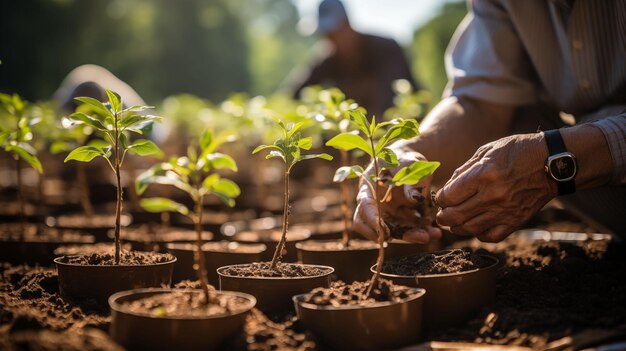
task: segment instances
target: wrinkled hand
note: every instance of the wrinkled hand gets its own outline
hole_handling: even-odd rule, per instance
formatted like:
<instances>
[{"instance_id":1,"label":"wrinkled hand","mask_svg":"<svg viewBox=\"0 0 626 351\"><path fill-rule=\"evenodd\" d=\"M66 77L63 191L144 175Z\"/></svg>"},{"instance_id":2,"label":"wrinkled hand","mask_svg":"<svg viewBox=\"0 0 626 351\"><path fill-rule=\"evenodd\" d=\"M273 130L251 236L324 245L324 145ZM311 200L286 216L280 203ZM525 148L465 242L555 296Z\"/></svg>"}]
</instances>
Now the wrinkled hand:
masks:
<instances>
[{"instance_id":1,"label":"wrinkled hand","mask_svg":"<svg viewBox=\"0 0 626 351\"><path fill-rule=\"evenodd\" d=\"M381 205L382 215L385 222L391 226L391 231L402 232L402 239L413 242L426 243L432 238L437 238L441 237L441 231L431 225L432 219L430 211L430 187L432 175L421 180L418 184L401 186L393 188L390 195ZM357 205L353 222L354 230L371 240L377 241L378 237L377 231L379 218L375 200L369 187L362 180L357 199ZM405 152L398 155L400 163L396 170L418 160L426 160L421 154L414 152ZM384 173L382 179L392 178L396 169ZM378 198L382 200L386 191L386 187L380 186ZM365 172L373 173L371 164Z\"/></svg>"},{"instance_id":2,"label":"wrinkled hand","mask_svg":"<svg viewBox=\"0 0 626 351\"><path fill-rule=\"evenodd\" d=\"M471 159L455 171L452 177L436 195L435 203L442 208L437 214L436 218L439 225L449 226L452 233L477 236L481 241L498 242L523 225L551 199L557 195L556 184L548 178L544 171L544 165L548 154L542 133L507 136L506 137L480 147Z\"/></svg>"}]
</instances>

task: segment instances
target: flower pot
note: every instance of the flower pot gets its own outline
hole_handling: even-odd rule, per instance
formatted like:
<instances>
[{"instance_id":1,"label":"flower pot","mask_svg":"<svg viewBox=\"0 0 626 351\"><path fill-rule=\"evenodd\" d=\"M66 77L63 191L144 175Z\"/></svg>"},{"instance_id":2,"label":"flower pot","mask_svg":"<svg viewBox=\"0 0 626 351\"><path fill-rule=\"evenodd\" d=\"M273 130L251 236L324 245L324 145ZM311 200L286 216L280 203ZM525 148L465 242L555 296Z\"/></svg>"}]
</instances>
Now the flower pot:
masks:
<instances>
[{"instance_id":1,"label":"flower pot","mask_svg":"<svg viewBox=\"0 0 626 351\"><path fill-rule=\"evenodd\" d=\"M281 237L282 233L280 229L271 229L267 230L245 231L233 235L232 240L243 243L264 243L268 248L263 254L261 260L264 261L270 261L272 260L275 248ZM296 243L302 241L307 240L310 236L310 231L296 228L291 228L287 234L287 241L285 245L286 253L282 258L282 262L297 262L297 256Z\"/></svg>"},{"instance_id":2,"label":"flower pot","mask_svg":"<svg viewBox=\"0 0 626 351\"><path fill-rule=\"evenodd\" d=\"M421 337L423 298L425 294L425 289L413 288L415 295L400 302L378 302L365 306L319 306L314 304L303 302L304 294L294 296L293 299L298 319L309 330L323 343L333 349L342 350L384 350L395 349L417 343Z\"/></svg>"},{"instance_id":3,"label":"flower pot","mask_svg":"<svg viewBox=\"0 0 626 351\"><path fill-rule=\"evenodd\" d=\"M345 225L343 220L322 220L318 222L297 223L291 226L290 230L296 229L303 228L311 232L310 239L317 240L340 240L342 236ZM353 237L357 237L355 234Z\"/></svg>"},{"instance_id":4,"label":"flower pot","mask_svg":"<svg viewBox=\"0 0 626 351\"><path fill-rule=\"evenodd\" d=\"M230 265L256 262L261 260L261 255L266 249L265 244L247 244L223 241L217 242L205 243L202 248L205 258L206 267L209 283L215 287L219 287L219 277L216 270L220 267ZM174 268L172 279L174 283L182 280L197 280L197 274L193 268L196 245L191 243L173 243L167 245L167 251L178 258Z\"/></svg>"},{"instance_id":5,"label":"flower pot","mask_svg":"<svg viewBox=\"0 0 626 351\"><path fill-rule=\"evenodd\" d=\"M414 255L420 253L428 252L432 252L436 251L440 249L441 244L439 240L432 240L426 244L421 244L413 243L398 239L393 239L386 243L385 254L385 258L388 259L399 257Z\"/></svg>"},{"instance_id":6,"label":"flower pot","mask_svg":"<svg viewBox=\"0 0 626 351\"><path fill-rule=\"evenodd\" d=\"M427 291L424 303L424 320L427 321L424 326L426 330L436 330L461 324L474 316L484 307L494 302L496 293L496 273L499 259L488 255L478 255L489 262L486 266L476 269L454 273L408 276L385 273L381 273L382 278L392 280L395 284L423 288ZM371 271L375 273L376 265L371 267Z\"/></svg>"},{"instance_id":7,"label":"flower pot","mask_svg":"<svg viewBox=\"0 0 626 351\"><path fill-rule=\"evenodd\" d=\"M91 217L87 217L84 213L77 214L63 215L56 217L50 217L46 218L46 224L55 228L69 230L76 230L90 234L94 236L97 242L107 242L111 239L108 238L108 233L115 225L115 214L95 214ZM122 228L130 225L133 220L131 216L123 213L120 218Z\"/></svg>"},{"instance_id":8,"label":"flower pot","mask_svg":"<svg viewBox=\"0 0 626 351\"><path fill-rule=\"evenodd\" d=\"M310 267L319 269L324 272L313 276L297 277L271 277L249 276L239 276L231 275L225 272L228 268L235 267L247 267L251 264L242 264L220 267L217 271L219 276L220 286L220 290L241 291L255 296L257 300L257 308L265 312L278 313L282 313L292 311L293 305L291 300L293 296L307 292L318 287L326 287L330 286L331 276L334 270L333 267L313 265L297 265L299 266Z\"/></svg>"},{"instance_id":9,"label":"flower pot","mask_svg":"<svg viewBox=\"0 0 626 351\"><path fill-rule=\"evenodd\" d=\"M111 296L108 301L111 308L112 318L110 333L114 340L129 350L215 350L225 341L242 330L247 314L254 306L256 302L255 298L247 294L227 291L213 292L219 296L240 299L241 309L229 314L214 315L172 316L155 315L154 313L133 311L125 303L160 294L175 292L185 294L202 294L200 289L181 290L157 288L158 289L141 289L119 292Z\"/></svg>"},{"instance_id":10,"label":"flower pot","mask_svg":"<svg viewBox=\"0 0 626 351\"><path fill-rule=\"evenodd\" d=\"M310 240L296 243L298 255L298 260L305 264L313 264L329 266L334 268L333 278L349 283L359 280L360 281L366 280L371 277L371 273L368 268L376 262L378 251L378 245L372 241L362 240L351 240L351 246L345 248L341 242L335 241L321 241Z\"/></svg>"},{"instance_id":11,"label":"flower pot","mask_svg":"<svg viewBox=\"0 0 626 351\"><path fill-rule=\"evenodd\" d=\"M62 295L73 298L92 298L103 304L112 294L119 291L140 288L170 286L172 271L176 258L170 255L163 258L165 262L146 264L133 264L105 265L66 263L68 259L81 257L79 256L65 256L54 259L57 268L59 284L59 290ZM152 253L142 253L149 255L164 255Z\"/></svg>"},{"instance_id":12,"label":"flower pot","mask_svg":"<svg viewBox=\"0 0 626 351\"><path fill-rule=\"evenodd\" d=\"M120 235L120 240L131 244L132 251L151 251L163 253L167 252L167 243L188 243L197 241L197 233L193 230L170 227L165 227L150 225L137 226L122 228ZM202 241L209 241L213 239L213 232L202 231ZM108 235L110 239L114 239L114 231L110 230Z\"/></svg>"}]
</instances>

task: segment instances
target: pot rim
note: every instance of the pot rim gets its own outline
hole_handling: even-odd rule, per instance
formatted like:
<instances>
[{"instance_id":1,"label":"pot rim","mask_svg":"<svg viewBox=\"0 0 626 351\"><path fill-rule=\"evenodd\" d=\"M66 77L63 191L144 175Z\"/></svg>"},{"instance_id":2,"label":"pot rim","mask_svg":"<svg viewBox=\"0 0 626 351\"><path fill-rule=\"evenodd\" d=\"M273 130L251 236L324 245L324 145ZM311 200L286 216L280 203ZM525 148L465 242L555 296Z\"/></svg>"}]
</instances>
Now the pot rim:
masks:
<instances>
[{"instance_id":1,"label":"pot rim","mask_svg":"<svg viewBox=\"0 0 626 351\"><path fill-rule=\"evenodd\" d=\"M258 254L263 252L267 250L267 245L262 243L242 242L234 242L240 245L248 247L255 247L260 250L257 252L246 252L226 251L222 251L211 249L205 249L204 246L208 244L221 243L229 243L232 241L221 240L223 241L209 242L203 243L203 252L212 252L233 254L237 255L242 254ZM166 247L168 250L195 251L196 244L187 242L174 242L172 243L167 243ZM186 248L181 247L188 245L192 245L194 249L188 250Z\"/></svg>"},{"instance_id":2,"label":"pot rim","mask_svg":"<svg viewBox=\"0 0 626 351\"><path fill-rule=\"evenodd\" d=\"M87 265L71 263L61 262L60 260L67 257L75 257L86 256L84 255L65 255L55 258L53 261L56 265L72 267L98 268L108 269L111 268L123 268L146 267L150 267L168 265L175 263L177 260L176 256L170 254L174 258L171 260L166 262L162 262L146 264L140 264L130 265L126 264L112 265Z\"/></svg>"},{"instance_id":3,"label":"pot rim","mask_svg":"<svg viewBox=\"0 0 626 351\"><path fill-rule=\"evenodd\" d=\"M156 316L151 314L138 312L131 312L126 310L123 305L117 302L118 299L129 296L153 293L170 293L176 291L202 293L202 289L186 289L164 288L142 288L122 291L115 293L108 298L108 303L111 309L117 312L140 317L164 320L205 320L216 319L235 316L248 312L256 306L257 300L254 296L246 293L235 291L228 291L214 290L213 292L217 294L230 295L239 297L247 300L248 302L247 306L241 310L231 314L226 314L202 316Z\"/></svg>"},{"instance_id":4,"label":"pot rim","mask_svg":"<svg viewBox=\"0 0 626 351\"><path fill-rule=\"evenodd\" d=\"M499 263L499 259L495 256L484 254L477 254L477 255L488 259L493 261L493 263L487 266L465 271L453 273L432 274L422 275L418 274L414 275L401 275L395 274L385 273L381 271L381 276L389 277L394 278L404 278L413 279L417 277L422 278L435 278L439 277L441 278L453 276L459 276L467 274L475 273L479 271L483 271L492 269L496 267ZM375 274L376 263L370 267L370 271Z\"/></svg>"},{"instance_id":5,"label":"pot rim","mask_svg":"<svg viewBox=\"0 0 626 351\"><path fill-rule=\"evenodd\" d=\"M336 239L334 240L308 240L297 242L294 246L299 250L313 252L339 252L362 251L367 251L378 250L378 244L368 240L358 239L352 239L349 241L370 242L374 245L369 248L357 248L349 250L337 249L315 249L305 248L306 244L311 243L322 243L320 244L329 243L341 243L341 241Z\"/></svg>"},{"instance_id":6,"label":"pot rim","mask_svg":"<svg viewBox=\"0 0 626 351\"><path fill-rule=\"evenodd\" d=\"M404 286L404 287L414 291L418 291L416 295L410 298L406 298L405 300L397 302L390 301L380 302L376 302L371 305L366 306L358 305L332 306L322 306L304 302L300 300L309 293L294 295L292 298L293 302L297 304L301 307L306 308L310 310L325 311L337 311L354 310L369 309L382 308L394 305L410 302L423 297L426 293L426 290L423 288L419 288Z\"/></svg>"},{"instance_id":7,"label":"pot rim","mask_svg":"<svg viewBox=\"0 0 626 351\"><path fill-rule=\"evenodd\" d=\"M239 264L223 266L216 269L217 272L220 277L225 277L237 279L252 280L272 280L276 281L295 280L302 280L318 278L326 276L330 276L335 270L333 267L329 266L308 264L296 263L283 263L286 264L301 265L306 266L315 267L329 270L326 272L318 275L302 277L274 277L240 276L230 275L223 273L223 270L230 267L245 266L252 264L253 263L246 263L242 264ZM258 262L252 262L255 263L260 263Z\"/></svg>"}]
</instances>

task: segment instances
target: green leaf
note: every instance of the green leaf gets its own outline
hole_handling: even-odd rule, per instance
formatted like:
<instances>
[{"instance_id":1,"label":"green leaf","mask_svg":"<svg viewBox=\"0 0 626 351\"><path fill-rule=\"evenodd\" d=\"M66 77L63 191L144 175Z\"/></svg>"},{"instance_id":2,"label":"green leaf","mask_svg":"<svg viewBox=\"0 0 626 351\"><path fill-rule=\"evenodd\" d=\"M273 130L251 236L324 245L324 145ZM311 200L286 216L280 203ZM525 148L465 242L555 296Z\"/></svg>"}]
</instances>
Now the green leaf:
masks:
<instances>
[{"instance_id":1,"label":"green leaf","mask_svg":"<svg viewBox=\"0 0 626 351\"><path fill-rule=\"evenodd\" d=\"M309 150L312 146L312 137L306 137L298 140L297 146L302 149L307 150Z\"/></svg>"},{"instance_id":2,"label":"green leaf","mask_svg":"<svg viewBox=\"0 0 626 351\"><path fill-rule=\"evenodd\" d=\"M282 152L282 149L279 147L275 145L261 145L257 147L252 151L252 154L255 154L265 149L274 149L279 151Z\"/></svg>"},{"instance_id":3,"label":"green leaf","mask_svg":"<svg viewBox=\"0 0 626 351\"><path fill-rule=\"evenodd\" d=\"M350 118L353 123L368 137L371 136L370 131L370 125L362 111L359 110L349 111Z\"/></svg>"},{"instance_id":4,"label":"green leaf","mask_svg":"<svg viewBox=\"0 0 626 351\"><path fill-rule=\"evenodd\" d=\"M228 169L236 173L238 170L235 160L230 156L225 154L219 153L213 153L205 156L208 165L213 169ZM202 168L199 164L198 168Z\"/></svg>"},{"instance_id":5,"label":"green leaf","mask_svg":"<svg viewBox=\"0 0 626 351\"><path fill-rule=\"evenodd\" d=\"M326 145L342 150L348 150L359 149L365 152L372 157L373 157L371 146L361 137L357 135L350 133L340 133L328 141Z\"/></svg>"},{"instance_id":6,"label":"green leaf","mask_svg":"<svg viewBox=\"0 0 626 351\"><path fill-rule=\"evenodd\" d=\"M333 182L342 182L347 179L357 178L363 175L365 170L360 166L345 166L337 169L334 176Z\"/></svg>"},{"instance_id":7,"label":"green leaf","mask_svg":"<svg viewBox=\"0 0 626 351\"><path fill-rule=\"evenodd\" d=\"M127 150L132 153L142 156L157 155L161 155L162 153L158 146L151 141L143 139L141 139L130 145L128 145Z\"/></svg>"},{"instance_id":8,"label":"green leaf","mask_svg":"<svg viewBox=\"0 0 626 351\"><path fill-rule=\"evenodd\" d=\"M169 199L161 197L154 197L156 198L141 199L140 204L146 211L151 212L177 212L183 215L187 216L190 212L188 208L184 205Z\"/></svg>"},{"instance_id":9,"label":"green leaf","mask_svg":"<svg viewBox=\"0 0 626 351\"><path fill-rule=\"evenodd\" d=\"M8 137L11 133L11 132L7 130L8 131L4 131L0 132L0 145L4 144Z\"/></svg>"},{"instance_id":10,"label":"green leaf","mask_svg":"<svg viewBox=\"0 0 626 351\"><path fill-rule=\"evenodd\" d=\"M67 162L71 160L74 160L82 162L89 162L96 157L101 156L106 156L106 151L102 149L92 146L81 146L71 151L65 159L64 162Z\"/></svg>"},{"instance_id":11,"label":"green leaf","mask_svg":"<svg viewBox=\"0 0 626 351\"><path fill-rule=\"evenodd\" d=\"M320 153L322 154L316 154L302 155L298 157L298 161L300 161L312 159L322 159L330 161L334 158L330 155L325 153Z\"/></svg>"},{"instance_id":12,"label":"green leaf","mask_svg":"<svg viewBox=\"0 0 626 351\"><path fill-rule=\"evenodd\" d=\"M103 103L96 99L88 97L76 97L74 99L90 106L94 112L103 116L111 116L111 112Z\"/></svg>"},{"instance_id":13,"label":"green leaf","mask_svg":"<svg viewBox=\"0 0 626 351\"><path fill-rule=\"evenodd\" d=\"M414 120L404 120L388 129L381 139L378 142L376 146L376 151L377 153L383 148L393 141L410 139L418 135L419 135L418 123Z\"/></svg>"},{"instance_id":14,"label":"green leaf","mask_svg":"<svg viewBox=\"0 0 626 351\"><path fill-rule=\"evenodd\" d=\"M213 133L208 129L202 133L202 134L200 138L200 146L202 150L204 150L210 146L213 139Z\"/></svg>"},{"instance_id":15,"label":"green leaf","mask_svg":"<svg viewBox=\"0 0 626 351\"><path fill-rule=\"evenodd\" d=\"M128 144L128 139L126 135L127 134L121 133L119 135L119 139L122 145L123 150L124 149L128 149L129 145Z\"/></svg>"},{"instance_id":16,"label":"green leaf","mask_svg":"<svg viewBox=\"0 0 626 351\"><path fill-rule=\"evenodd\" d=\"M388 148L384 148L379 152L378 157L379 157L386 163L386 167L389 168L395 167L399 164L398 159L396 153L392 150Z\"/></svg>"},{"instance_id":17,"label":"green leaf","mask_svg":"<svg viewBox=\"0 0 626 351\"><path fill-rule=\"evenodd\" d=\"M239 196L241 192L239 186L234 182L228 179L221 178L212 185L212 191L223 195L232 198Z\"/></svg>"},{"instance_id":18,"label":"green leaf","mask_svg":"<svg viewBox=\"0 0 626 351\"><path fill-rule=\"evenodd\" d=\"M37 157L22 147L18 145L10 145L10 151L16 154L21 159L29 164L33 168L41 174L43 173L43 171L41 163Z\"/></svg>"},{"instance_id":19,"label":"green leaf","mask_svg":"<svg viewBox=\"0 0 626 351\"><path fill-rule=\"evenodd\" d=\"M56 154L67 151L73 147L74 146L73 144L63 140L57 140L53 142L52 143L49 149L52 154Z\"/></svg>"},{"instance_id":20,"label":"green leaf","mask_svg":"<svg viewBox=\"0 0 626 351\"><path fill-rule=\"evenodd\" d=\"M285 162L287 162L286 158L282 151L279 151L273 150L264 158L268 159L275 158L280 158Z\"/></svg>"},{"instance_id":21,"label":"green leaf","mask_svg":"<svg viewBox=\"0 0 626 351\"><path fill-rule=\"evenodd\" d=\"M298 122L288 131L287 135L287 139L288 139L292 138L295 133L304 126L304 122Z\"/></svg>"},{"instance_id":22,"label":"green leaf","mask_svg":"<svg viewBox=\"0 0 626 351\"><path fill-rule=\"evenodd\" d=\"M119 94L113 91L106 89L105 89L109 102L114 112L120 112L122 109L122 102L121 98Z\"/></svg>"},{"instance_id":23,"label":"green leaf","mask_svg":"<svg viewBox=\"0 0 626 351\"><path fill-rule=\"evenodd\" d=\"M105 131L107 130L100 120L97 119L80 112L75 112L77 113L74 113L69 116L70 120L77 121L101 131Z\"/></svg>"},{"instance_id":24,"label":"green leaf","mask_svg":"<svg viewBox=\"0 0 626 351\"><path fill-rule=\"evenodd\" d=\"M392 179L393 186L398 186L406 184L412 185L418 183L422 179L427 176L434 173L435 170L440 166L440 162L417 161L406 167L401 168Z\"/></svg>"}]
</instances>

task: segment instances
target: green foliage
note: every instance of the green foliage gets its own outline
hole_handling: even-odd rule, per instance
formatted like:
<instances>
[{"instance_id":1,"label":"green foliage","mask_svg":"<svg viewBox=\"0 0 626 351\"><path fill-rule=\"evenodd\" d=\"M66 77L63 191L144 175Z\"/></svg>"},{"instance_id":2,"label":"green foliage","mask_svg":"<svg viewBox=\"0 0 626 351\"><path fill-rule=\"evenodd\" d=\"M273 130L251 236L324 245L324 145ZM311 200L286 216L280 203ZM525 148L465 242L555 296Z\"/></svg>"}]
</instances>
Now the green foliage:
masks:
<instances>
[{"instance_id":1,"label":"green foliage","mask_svg":"<svg viewBox=\"0 0 626 351\"><path fill-rule=\"evenodd\" d=\"M235 161L228 155L216 152L217 148L227 141L232 139L227 135L214 136L211 131L207 130L201 136L197 147L190 146L186 156L174 157L167 162L163 162L155 165L138 176L135 185L136 190L139 195L143 194L150 184L161 184L173 186L187 193L197 206L199 203L201 207L203 197L210 194L214 195L227 205L232 207L235 203L233 199L240 195L240 189L233 181L223 178L215 171L223 170L238 171ZM184 205L165 198L150 198L141 200L142 207L149 212L177 212L196 220L199 214L190 210Z\"/></svg>"},{"instance_id":2,"label":"green foliage","mask_svg":"<svg viewBox=\"0 0 626 351\"><path fill-rule=\"evenodd\" d=\"M38 172L43 173L42 165L36 155L37 153L31 142L33 138L32 127L40 122L40 118L31 118L27 112L27 108L28 104L20 98L17 94L9 95L0 93L0 103L2 107L8 114L7 119L3 118L0 128L0 147L17 159L24 161Z\"/></svg>"},{"instance_id":3,"label":"green foliage","mask_svg":"<svg viewBox=\"0 0 626 351\"><path fill-rule=\"evenodd\" d=\"M141 156L160 155L161 151L154 143L148 140L142 139L129 143L127 133L143 134L143 129L155 121L160 121L161 117L139 114L150 106L134 106L124 109L121 97L113 91L105 90L109 101L104 103L90 97L79 97L75 99L84 105L83 111L78 110L69 116L70 126L78 125L92 129L103 135L105 139L97 139L89 145L77 147L66 156L64 163L72 160L83 162L89 162L99 156L105 158L112 169L116 174L127 153L135 154Z\"/></svg>"},{"instance_id":4,"label":"green foliage","mask_svg":"<svg viewBox=\"0 0 626 351\"><path fill-rule=\"evenodd\" d=\"M289 173L292 167L299 162L305 160L317 158L328 160L332 160L332 156L325 153L317 154L302 154L301 150L309 150L312 145L312 137L301 137L300 129L304 126L304 122L300 122L293 125L288 128L283 122L279 120L278 124L282 132L282 137L278 139L271 145L261 145L255 148L252 153L254 154L266 149L270 150L265 159L275 158L279 158L285 163L287 173Z\"/></svg>"},{"instance_id":5,"label":"green foliage","mask_svg":"<svg viewBox=\"0 0 626 351\"><path fill-rule=\"evenodd\" d=\"M311 86L303 89L301 93L301 102L310 110L308 113L309 118L314 119L321 127L323 131L340 132L345 132L349 130L351 112L358 110L365 114L366 110L358 105L353 99L346 99L345 95L341 90L337 88L322 89L318 86Z\"/></svg>"},{"instance_id":6,"label":"green foliage","mask_svg":"<svg viewBox=\"0 0 626 351\"><path fill-rule=\"evenodd\" d=\"M392 88L395 94L393 101L394 105L386 110L383 116L385 120L389 120L397 118L409 118L419 120L424 117L430 106L432 101L432 94L426 90L422 90L414 91L412 85L406 79L400 79L393 82Z\"/></svg>"}]
</instances>

